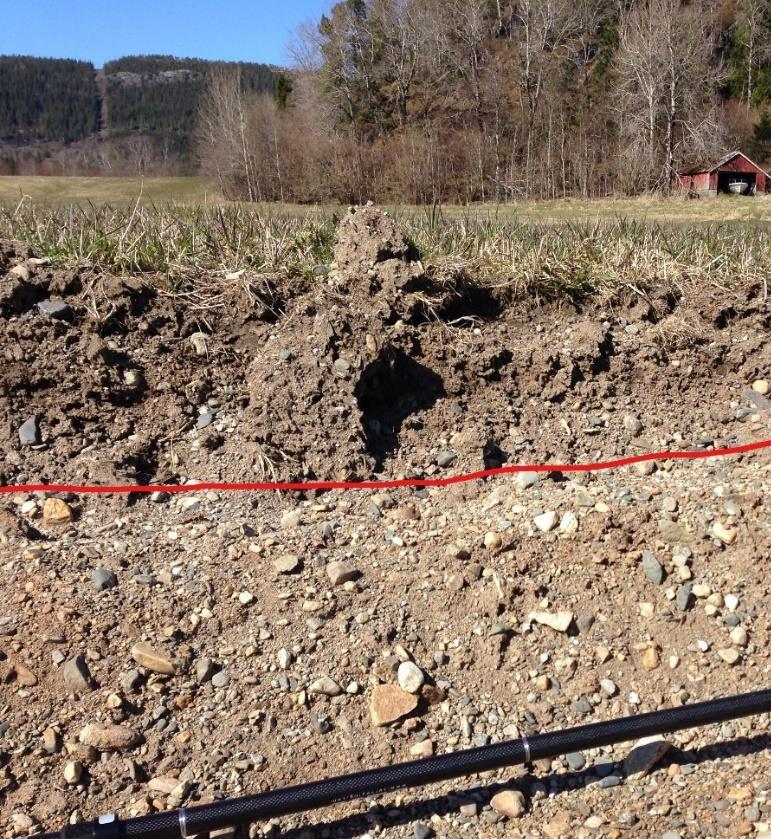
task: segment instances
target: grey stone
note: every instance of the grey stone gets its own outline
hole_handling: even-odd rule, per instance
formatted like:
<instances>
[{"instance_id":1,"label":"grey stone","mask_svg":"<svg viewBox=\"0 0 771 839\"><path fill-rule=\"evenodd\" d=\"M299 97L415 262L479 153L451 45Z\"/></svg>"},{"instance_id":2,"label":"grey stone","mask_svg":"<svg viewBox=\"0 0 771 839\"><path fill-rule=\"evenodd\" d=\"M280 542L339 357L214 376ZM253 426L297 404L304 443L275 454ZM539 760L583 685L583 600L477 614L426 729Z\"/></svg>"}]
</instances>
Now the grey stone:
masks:
<instances>
[{"instance_id":1,"label":"grey stone","mask_svg":"<svg viewBox=\"0 0 771 839\"><path fill-rule=\"evenodd\" d=\"M573 752L566 754L566 760L570 769L578 771L585 767L585 760L582 754L577 752Z\"/></svg>"},{"instance_id":2,"label":"grey stone","mask_svg":"<svg viewBox=\"0 0 771 839\"><path fill-rule=\"evenodd\" d=\"M638 741L625 758L623 764L624 774L628 777L644 776L650 773L671 748L671 743L658 736L654 736Z\"/></svg>"},{"instance_id":3,"label":"grey stone","mask_svg":"<svg viewBox=\"0 0 771 839\"><path fill-rule=\"evenodd\" d=\"M744 809L744 815L747 820L751 822L756 822L760 821L761 817L761 813L760 808L756 805L751 805Z\"/></svg>"},{"instance_id":4,"label":"grey stone","mask_svg":"<svg viewBox=\"0 0 771 839\"><path fill-rule=\"evenodd\" d=\"M575 706L576 710L585 715L591 714L593 710L593 706L589 700L586 696L582 696L575 702Z\"/></svg>"},{"instance_id":5,"label":"grey stone","mask_svg":"<svg viewBox=\"0 0 771 839\"><path fill-rule=\"evenodd\" d=\"M79 654L73 658L69 660L64 664L62 672L65 685L72 693L83 693L93 689L93 681L87 664L83 655Z\"/></svg>"},{"instance_id":6,"label":"grey stone","mask_svg":"<svg viewBox=\"0 0 771 839\"><path fill-rule=\"evenodd\" d=\"M737 503L734 500L730 499L725 502L724 508L727 514L733 516L737 516L741 515L741 509Z\"/></svg>"},{"instance_id":7,"label":"grey stone","mask_svg":"<svg viewBox=\"0 0 771 839\"><path fill-rule=\"evenodd\" d=\"M613 771L615 765L614 761L604 758L599 758L594 762L593 769L594 773L600 777L604 777L610 775Z\"/></svg>"},{"instance_id":8,"label":"grey stone","mask_svg":"<svg viewBox=\"0 0 771 839\"><path fill-rule=\"evenodd\" d=\"M521 472L517 474L515 481L517 488L524 490L537 484L538 484L541 479L540 474L535 472Z\"/></svg>"},{"instance_id":9,"label":"grey stone","mask_svg":"<svg viewBox=\"0 0 771 839\"><path fill-rule=\"evenodd\" d=\"M315 717L313 721L313 726L317 733L321 734L325 734L332 730L332 725L327 717Z\"/></svg>"},{"instance_id":10,"label":"grey stone","mask_svg":"<svg viewBox=\"0 0 771 839\"><path fill-rule=\"evenodd\" d=\"M627 826L631 826L637 823L639 819L635 814L627 811L623 811L617 816L617 820L620 825Z\"/></svg>"},{"instance_id":11,"label":"grey stone","mask_svg":"<svg viewBox=\"0 0 771 839\"><path fill-rule=\"evenodd\" d=\"M121 680L121 685L124 691L128 693L132 693L136 691L141 683L142 679L140 672L136 669L132 669L123 676Z\"/></svg>"},{"instance_id":12,"label":"grey stone","mask_svg":"<svg viewBox=\"0 0 771 839\"><path fill-rule=\"evenodd\" d=\"M742 391L742 397L754 403L755 406L761 410L768 410L771 406L771 400L750 388L747 388Z\"/></svg>"},{"instance_id":13,"label":"grey stone","mask_svg":"<svg viewBox=\"0 0 771 839\"><path fill-rule=\"evenodd\" d=\"M230 678L228 674L224 671L220 671L212 677L211 682L213 686L219 688L223 688L227 686L230 682Z\"/></svg>"},{"instance_id":14,"label":"grey stone","mask_svg":"<svg viewBox=\"0 0 771 839\"><path fill-rule=\"evenodd\" d=\"M212 423L214 419L214 415L210 412L206 412L199 415L196 424L196 428L199 430L203 429L207 427Z\"/></svg>"},{"instance_id":15,"label":"grey stone","mask_svg":"<svg viewBox=\"0 0 771 839\"><path fill-rule=\"evenodd\" d=\"M584 489L579 489L576 493L575 499L577 506L588 508L593 508L596 503L596 499Z\"/></svg>"},{"instance_id":16,"label":"grey stone","mask_svg":"<svg viewBox=\"0 0 771 839\"><path fill-rule=\"evenodd\" d=\"M582 613L577 616L575 622L579 633L585 633L589 631L595 622L595 618L593 614L589 613Z\"/></svg>"},{"instance_id":17,"label":"grey stone","mask_svg":"<svg viewBox=\"0 0 771 839\"><path fill-rule=\"evenodd\" d=\"M39 302L37 306L40 313L54 319L67 320L71 317L72 311L68 304L60 300L48 300Z\"/></svg>"},{"instance_id":18,"label":"grey stone","mask_svg":"<svg viewBox=\"0 0 771 839\"><path fill-rule=\"evenodd\" d=\"M608 696L612 697L617 693L618 689L615 683L609 678L601 679L600 686L603 692Z\"/></svg>"},{"instance_id":19,"label":"grey stone","mask_svg":"<svg viewBox=\"0 0 771 839\"><path fill-rule=\"evenodd\" d=\"M648 579L659 586L665 580L665 573L663 568L651 551L644 551L642 555L642 563L643 569Z\"/></svg>"},{"instance_id":20,"label":"grey stone","mask_svg":"<svg viewBox=\"0 0 771 839\"><path fill-rule=\"evenodd\" d=\"M445 468L451 465L456 459L457 455L452 451L443 451L437 458L437 465L441 468Z\"/></svg>"},{"instance_id":21,"label":"grey stone","mask_svg":"<svg viewBox=\"0 0 771 839\"><path fill-rule=\"evenodd\" d=\"M631 435L635 437L639 436L643 428L643 425L639 418L633 415L625 415L623 419L623 425L626 431Z\"/></svg>"},{"instance_id":22,"label":"grey stone","mask_svg":"<svg viewBox=\"0 0 771 839\"><path fill-rule=\"evenodd\" d=\"M602 788L609 788L617 786L622 782L619 776L611 774L603 778L599 782L599 786Z\"/></svg>"},{"instance_id":23,"label":"grey stone","mask_svg":"<svg viewBox=\"0 0 771 839\"><path fill-rule=\"evenodd\" d=\"M313 694L325 695L330 697L339 695L342 691L341 687L335 680L328 676L324 676L314 681L308 688L308 693Z\"/></svg>"},{"instance_id":24,"label":"grey stone","mask_svg":"<svg viewBox=\"0 0 771 839\"><path fill-rule=\"evenodd\" d=\"M430 839L430 837L434 836L434 831L428 826L421 822L416 822L413 826L413 834L416 839Z\"/></svg>"},{"instance_id":25,"label":"grey stone","mask_svg":"<svg viewBox=\"0 0 771 839\"><path fill-rule=\"evenodd\" d=\"M37 417L33 416L24 422L20 427L18 431L19 439L22 445L36 445L40 443L40 431Z\"/></svg>"},{"instance_id":26,"label":"grey stone","mask_svg":"<svg viewBox=\"0 0 771 839\"><path fill-rule=\"evenodd\" d=\"M692 595L693 583L689 581L683 584L678 591L676 597L676 606L682 611L686 611L690 609L692 605L693 596Z\"/></svg>"},{"instance_id":27,"label":"grey stone","mask_svg":"<svg viewBox=\"0 0 771 839\"><path fill-rule=\"evenodd\" d=\"M211 658L203 657L196 661L195 668L195 674L196 680L200 683L206 682L211 676L213 669L213 663Z\"/></svg>"},{"instance_id":28,"label":"grey stone","mask_svg":"<svg viewBox=\"0 0 771 839\"><path fill-rule=\"evenodd\" d=\"M91 571L91 579L94 586L98 591L104 591L116 587L118 584L117 576L111 570L98 568Z\"/></svg>"}]
</instances>

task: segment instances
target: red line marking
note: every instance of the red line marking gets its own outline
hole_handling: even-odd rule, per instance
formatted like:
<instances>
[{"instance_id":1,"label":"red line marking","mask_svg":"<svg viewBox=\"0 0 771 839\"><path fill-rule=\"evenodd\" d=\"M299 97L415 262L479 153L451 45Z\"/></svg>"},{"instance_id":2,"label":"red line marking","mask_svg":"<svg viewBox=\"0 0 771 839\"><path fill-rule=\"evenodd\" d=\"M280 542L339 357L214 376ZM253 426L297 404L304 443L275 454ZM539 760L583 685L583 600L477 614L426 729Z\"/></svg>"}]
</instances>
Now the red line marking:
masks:
<instances>
[{"instance_id":1,"label":"red line marking","mask_svg":"<svg viewBox=\"0 0 771 839\"><path fill-rule=\"evenodd\" d=\"M375 490L405 487L442 487L477 480L488 477L526 472L586 472L608 470L652 460L693 460L736 455L771 448L771 439L723 449L687 451L667 451L641 454L597 463L512 465L441 478L361 481L328 481L232 483L209 482L181 485L128 485L108 486L86 485L31 484L12 486L0 486L0 494L27 492L70 492L80 494L117 494L161 492L172 493L199 492L207 490L224 491L302 491L325 490Z\"/></svg>"}]
</instances>

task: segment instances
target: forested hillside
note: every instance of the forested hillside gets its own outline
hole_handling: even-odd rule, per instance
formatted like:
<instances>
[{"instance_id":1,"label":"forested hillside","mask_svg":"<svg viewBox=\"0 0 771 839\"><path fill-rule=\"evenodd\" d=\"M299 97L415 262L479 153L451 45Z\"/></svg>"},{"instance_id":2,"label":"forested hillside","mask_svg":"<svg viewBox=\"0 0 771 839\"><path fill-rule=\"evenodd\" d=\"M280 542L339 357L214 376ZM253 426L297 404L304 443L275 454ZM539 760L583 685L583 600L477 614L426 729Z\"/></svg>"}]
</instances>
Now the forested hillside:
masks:
<instances>
[{"instance_id":1,"label":"forested hillside","mask_svg":"<svg viewBox=\"0 0 771 839\"><path fill-rule=\"evenodd\" d=\"M90 63L71 60L54 60L0 55L0 140L22 142L41 140L64 143L68 143L86 138L97 130L99 111L98 97L94 69Z\"/></svg>"},{"instance_id":2,"label":"forested hillside","mask_svg":"<svg viewBox=\"0 0 771 839\"><path fill-rule=\"evenodd\" d=\"M359 200L363 198L417 202L499 200L515 197L591 196L671 189L678 167L715 159L738 147L768 166L771 162L771 7L769 0L381 0L341 0L317 24L303 29L295 49L300 72L288 109L242 97L237 108L219 80L204 100L201 146L207 172L219 175L226 191L244 197ZM233 127L246 122L250 127L247 151Z\"/></svg>"},{"instance_id":3,"label":"forested hillside","mask_svg":"<svg viewBox=\"0 0 771 839\"><path fill-rule=\"evenodd\" d=\"M108 63L99 71L86 62L10 56L0 58L0 141L4 143L0 157L17 162L26 158L49 160L54 157L62 161L77 157L87 169L113 169L113 158L124 156L130 173L141 173L161 161L176 169L192 171L195 164L191 156L194 131L201 97L212 73L226 71L239 73L241 91L248 95L264 94L274 96L278 73L263 64L233 64L160 56L124 57ZM81 143L76 150L57 148L72 143ZM96 147L97 131L101 145Z\"/></svg>"},{"instance_id":4,"label":"forested hillside","mask_svg":"<svg viewBox=\"0 0 771 839\"><path fill-rule=\"evenodd\" d=\"M115 136L124 136L129 133L138 132L153 138L158 144L167 147L168 153L187 160L192 148L193 131L201 98L211 73L228 69L236 69L240 78L240 87L243 93L275 95L276 73L266 65L252 64L231 65L194 59L176 59L166 56L142 56L123 58L107 63L102 71L106 87L106 120L109 131Z\"/></svg>"}]
</instances>

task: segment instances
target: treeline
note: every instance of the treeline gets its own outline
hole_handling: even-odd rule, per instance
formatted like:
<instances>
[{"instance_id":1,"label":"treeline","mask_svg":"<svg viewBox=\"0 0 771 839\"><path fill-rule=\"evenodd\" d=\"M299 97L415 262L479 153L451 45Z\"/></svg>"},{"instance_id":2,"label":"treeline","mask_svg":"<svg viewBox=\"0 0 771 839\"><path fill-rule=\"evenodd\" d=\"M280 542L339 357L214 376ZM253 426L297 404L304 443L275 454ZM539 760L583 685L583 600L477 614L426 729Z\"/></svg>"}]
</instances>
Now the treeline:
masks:
<instances>
[{"instance_id":1,"label":"treeline","mask_svg":"<svg viewBox=\"0 0 771 839\"><path fill-rule=\"evenodd\" d=\"M266 65L246 63L233 64L160 56L124 57L108 63L98 72L90 62L0 56L0 141L4 141L2 156L6 158L6 168L18 170L26 161L38 171L52 171L77 169L89 174L118 169L124 174L194 171L193 134L200 105L211 72L238 72L244 96L276 95L279 74ZM75 148L59 147L75 143Z\"/></svg>"},{"instance_id":2,"label":"treeline","mask_svg":"<svg viewBox=\"0 0 771 839\"><path fill-rule=\"evenodd\" d=\"M680 166L715 159L737 146L767 164L771 159L771 0L342 0L318 24L303 28L294 49L298 67L294 92L284 109L273 100L241 94L234 77L218 73L203 100L199 122L199 150L204 170L217 176L228 196L254 199L359 201L367 198L410 202L503 200L514 197L590 196L670 189Z\"/></svg>"},{"instance_id":3,"label":"treeline","mask_svg":"<svg viewBox=\"0 0 771 839\"><path fill-rule=\"evenodd\" d=\"M82 61L40 59L16 56L0 56L0 140L19 142L47 141L67 143L82 139L94 133L98 128L99 105L94 66Z\"/></svg>"},{"instance_id":4,"label":"treeline","mask_svg":"<svg viewBox=\"0 0 771 839\"><path fill-rule=\"evenodd\" d=\"M152 139L165 154L187 161L192 148L193 130L202 96L212 72L232 71L238 73L242 93L275 96L277 73L268 66L256 64L231 64L193 59L176 59L169 56L141 56L123 58L107 63L102 71L106 86L106 103L107 125L112 136L124 136L129 133L138 132Z\"/></svg>"}]
</instances>

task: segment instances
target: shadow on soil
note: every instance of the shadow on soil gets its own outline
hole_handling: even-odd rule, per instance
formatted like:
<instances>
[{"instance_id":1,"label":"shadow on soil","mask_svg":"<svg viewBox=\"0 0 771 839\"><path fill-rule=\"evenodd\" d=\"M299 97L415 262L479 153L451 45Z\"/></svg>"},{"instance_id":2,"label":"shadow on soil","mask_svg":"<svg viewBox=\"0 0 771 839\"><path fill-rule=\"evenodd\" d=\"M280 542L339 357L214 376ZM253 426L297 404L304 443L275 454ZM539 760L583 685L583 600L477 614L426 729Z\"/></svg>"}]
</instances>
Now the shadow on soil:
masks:
<instances>
[{"instance_id":1,"label":"shadow on soil","mask_svg":"<svg viewBox=\"0 0 771 839\"><path fill-rule=\"evenodd\" d=\"M435 372L411 358L401 350L385 347L375 360L365 367L355 388L354 394L362 414L362 422L367 452L376 459L375 471L379 471L387 457L395 451L399 443L399 433L406 420L421 411L429 409L446 394L442 378Z\"/></svg>"},{"instance_id":2,"label":"shadow on soil","mask_svg":"<svg viewBox=\"0 0 771 839\"><path fill-rule=\"evenodd\" d=\"M552 794L558 795L577 791L602 779L588 768L580 771L535 775L532 771L508 784L499 784L473 787L459 791L451 796L442 796L405 802L401 807L388 810L376 808L341 819L283 831L278 829L267 835L272 839L314 839L321 836L339 839L352 839L363 834L377 825L386 828L422 821L428 825L432 814L442 816L457 812L462 805L474 801L487 803L494 794L502 788L520 790L528 800L535 784L546 785ZM771 735L766 734L716 744L692 751L683 752L674 748L658 763L658 769L666 769L672 764L695 765L730 757L750 755L771 749ZM479 826L482 830L485 822L480 817ZM621 774L619 769L609 774Z\"/></svg>"}]
</instances>

